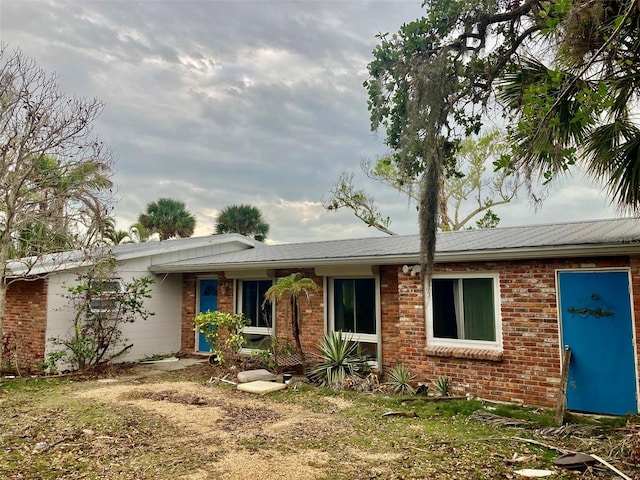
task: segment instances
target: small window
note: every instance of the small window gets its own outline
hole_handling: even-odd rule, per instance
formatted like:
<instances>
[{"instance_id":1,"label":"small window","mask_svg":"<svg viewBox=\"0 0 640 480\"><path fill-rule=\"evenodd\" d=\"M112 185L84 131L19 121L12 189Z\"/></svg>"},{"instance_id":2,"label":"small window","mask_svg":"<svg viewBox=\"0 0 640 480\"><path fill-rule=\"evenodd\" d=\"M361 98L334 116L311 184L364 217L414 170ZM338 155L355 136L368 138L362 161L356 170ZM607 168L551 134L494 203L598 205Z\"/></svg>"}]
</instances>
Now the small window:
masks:
<instances>
[{"instance_id":1,"label":"small window","mask_svg":"<svg viewBox=\"0 0 640 480\"><path fill-rule=\"evenodd\" d=\"M95 313L106 313L115 311L118 307L118 295L123 291L122 282L120 279L110 279L112 280L98 281L92 281L90 284L90 310Z\"/></svg>"},{"instance_id":2,"label":"small window","mask_svg":"<svg viewBox=\"0 0 640 480\"><path fill-rule=\"evenodd\" d=\"M432 279L431 304L431 320L430 331L433 343L448 344L464 343L465 345L474 344L480 347L499 347L499 314L496 283L496 276L486 277L436 278Z\"/></svg>"}]
</instances>

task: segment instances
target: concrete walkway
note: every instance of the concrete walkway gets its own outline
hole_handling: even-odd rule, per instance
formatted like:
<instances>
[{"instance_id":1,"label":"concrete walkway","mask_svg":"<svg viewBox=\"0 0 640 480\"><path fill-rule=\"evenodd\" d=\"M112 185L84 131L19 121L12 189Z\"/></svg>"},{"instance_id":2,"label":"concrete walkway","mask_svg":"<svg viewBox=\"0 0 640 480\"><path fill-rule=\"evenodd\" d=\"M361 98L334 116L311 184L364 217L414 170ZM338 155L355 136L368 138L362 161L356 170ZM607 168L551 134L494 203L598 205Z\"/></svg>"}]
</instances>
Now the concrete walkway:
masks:
<instances>
[{"instance_id":1,"label":"concrete walkway","mask_svg":"<svg viewBox=\"0 0 640 480\"><path fill-rule=\"evenodd\" d=\"M150 373L155 372L165 372L179 370L186 368L193 365L202 364L206 364L208 361L208 357L204 356L201 358L178 358L174 357L158 361L148 362L141 362L136 368L137 371L142 373L146 372Z\"/></svg>"}]
</instances>

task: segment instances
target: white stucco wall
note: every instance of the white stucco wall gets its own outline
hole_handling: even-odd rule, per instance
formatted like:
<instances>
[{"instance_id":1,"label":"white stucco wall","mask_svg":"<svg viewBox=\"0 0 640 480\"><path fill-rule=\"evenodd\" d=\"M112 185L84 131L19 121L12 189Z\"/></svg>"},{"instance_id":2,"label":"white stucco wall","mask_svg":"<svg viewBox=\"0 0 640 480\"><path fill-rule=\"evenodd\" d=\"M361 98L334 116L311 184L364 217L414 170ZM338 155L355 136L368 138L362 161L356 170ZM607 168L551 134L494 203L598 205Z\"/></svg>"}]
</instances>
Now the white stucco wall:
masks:
<instances>
[{"instance_id":1,"label":"white stucco wall","mask_svg":"<svg viewBox=\"0 0 640 480\"><path fill-rule=\"evenodd\" d=\"M122 323L123 338L128 339L127 344L133 343L133 347L116 361L135 361L148 356L175 353L180 350L181 324L182 274L154 275L148 272L149 257L119 262L117 276L127 283L133 279L148 276L154 278L155 282L152 286L152 298L145 300L145 306L155 314L145 321L137 320L133 323ZM67 294L66 286L77 284L77 273L62 272L50 276L47 301L48 309L48 317L46 338L67 336L71 333L73 313ZM47 340L46 354L51 351L52 345Z\"/></svg>"}]
</instances>

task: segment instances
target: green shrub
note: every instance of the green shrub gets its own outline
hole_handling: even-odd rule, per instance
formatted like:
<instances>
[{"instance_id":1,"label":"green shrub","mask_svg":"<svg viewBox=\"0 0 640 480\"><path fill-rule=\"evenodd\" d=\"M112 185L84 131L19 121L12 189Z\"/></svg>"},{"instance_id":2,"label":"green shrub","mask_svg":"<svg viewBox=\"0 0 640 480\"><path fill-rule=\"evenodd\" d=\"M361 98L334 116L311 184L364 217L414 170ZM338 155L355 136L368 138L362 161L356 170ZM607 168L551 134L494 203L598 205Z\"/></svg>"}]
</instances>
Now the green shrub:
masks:
<instances>
[{"instance_id":1,"label":"green shrub","mask_svg":"<svg viewBox=\"0 0 640 480\"><path fill-rule=\"evenodd\" d=\"M123 335L122 326L140 319L146 320L154 314L145 307L145 300L151 298L152 286L155 280L149 277L135 278L124 284L116 280L116 262L112 252L96 259L92 266L78 274L76 285L66 287L67 293L63 296L73 310L69 334L47 339L51 347L42 368L51 373L61 369L82 370L109 362L124 354L133 347Z\"/></svg>"},{"instance_id":2,"label":"green shrub","mask_svg":"<svg viewBox=\"0 0 640 480\"><path fill-rule=\"evenodd\" d=\"M451 378L447 376L441 376L432 382L435 388L440 396L446 397L450 396Z\"/></svg>"},{"instance_id":3,"label":"green shrub","mask_svg":"<svg viewBox=\"0 0 640 480\"><path fill-rule=\"evenodd\" d=\"M233 358L243 346L245 339L241 332L246 325L247 321L242 314L232 314L227 312L215 311L209 311L198 314L195 318L195 330L205 335L207 341L211 347L211 353L216 356L219 363L223 364Z\"/></svg>"},{"instance_id":4,"label":"green shrub","mask_svg":"<svg viewBox=\"0 0 640 480\"><path fill-rule=\"evenodd\" d=\"M410 368L402 364L400 364L393 367L389 373L389 381L385 383L391 386L392 389L395 394L406 395L415 395L415 390L410 384L415 378L415 376L411 374Z\"/></svg>"},{"instance_id":5,"label":"green shrub","mask_svg":"<svg viewBox=\"0 0 640 480\"><path fill-rule=\"evenodd\" d=\"M341 332L334 332L324 336L322 341L317 347L320 353L321 361L309 369L309 376L314 380L326 386L339 389L344 388L345 382L349 376L356 377L361 377L370 372L370 369L367 357L361 353L358 343L353 342L350 336L343 336Z\"/></svg>"},{"instance_id":6,"label":"green shrub","mask_svg":"<svg viewBox=\"0 0 640 480\"><path fill-rule=\"evenodd\" d=\"M280 360L290 355L294 352L294 347L289 337L274 337L269 337L269 344L268 348L259 348L251 352L251 360L260 364L261 366L281 374L283 368L280 364Z\"/></svg>"}]
</instances>

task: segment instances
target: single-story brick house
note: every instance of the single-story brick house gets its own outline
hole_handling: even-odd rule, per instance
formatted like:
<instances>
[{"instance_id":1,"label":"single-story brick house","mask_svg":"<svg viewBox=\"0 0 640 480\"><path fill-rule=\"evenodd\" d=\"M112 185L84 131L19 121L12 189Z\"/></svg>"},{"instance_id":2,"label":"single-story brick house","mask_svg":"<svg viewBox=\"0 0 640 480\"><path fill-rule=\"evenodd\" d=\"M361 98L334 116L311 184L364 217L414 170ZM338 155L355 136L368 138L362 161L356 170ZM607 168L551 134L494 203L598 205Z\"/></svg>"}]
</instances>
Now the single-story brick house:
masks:
<instances>
[{"instance_id":1,"label":"single-story brick house","mask_svg":"<svg viewBox=\"0 0 640 480\"><path fill-rule=\"evenodd\" d=\"M235 234L118 246L114 248L122 279L149 274L157 279L149 308L157 314L149 320L128 325L125 334L135 346L124 360L171 352L195 353L208 351L207 342L193 331L193 319L198 312L213 309L240 312L252 320L245 332L249 347L256 347L271 336L289 334L284 305L263 306L262 294L277 278L297 271L315 280L322 289L306 303L300 332L304 352L312 353L325 332L348 330L374 360L382 374L396 364L408 365L421 381L449 375L454 391L492 400L553 407L560 385L562 352L567 345L572 351L568 391L568 408L579 411L621 414L638 411L638 347L635 317L640 308L640 222L636 218L438 233L435 271L430 286L423 288L418 263L420 241L418 236L397 236L291 244L265 245ZM21 362L32 367L43 361L47 337L64 334L66 327L61 287L71 280L80 263L71 261L60 270L37 282L18 282L10 285L5 330L21 336Z\"/></svg>"}]
</instances>

